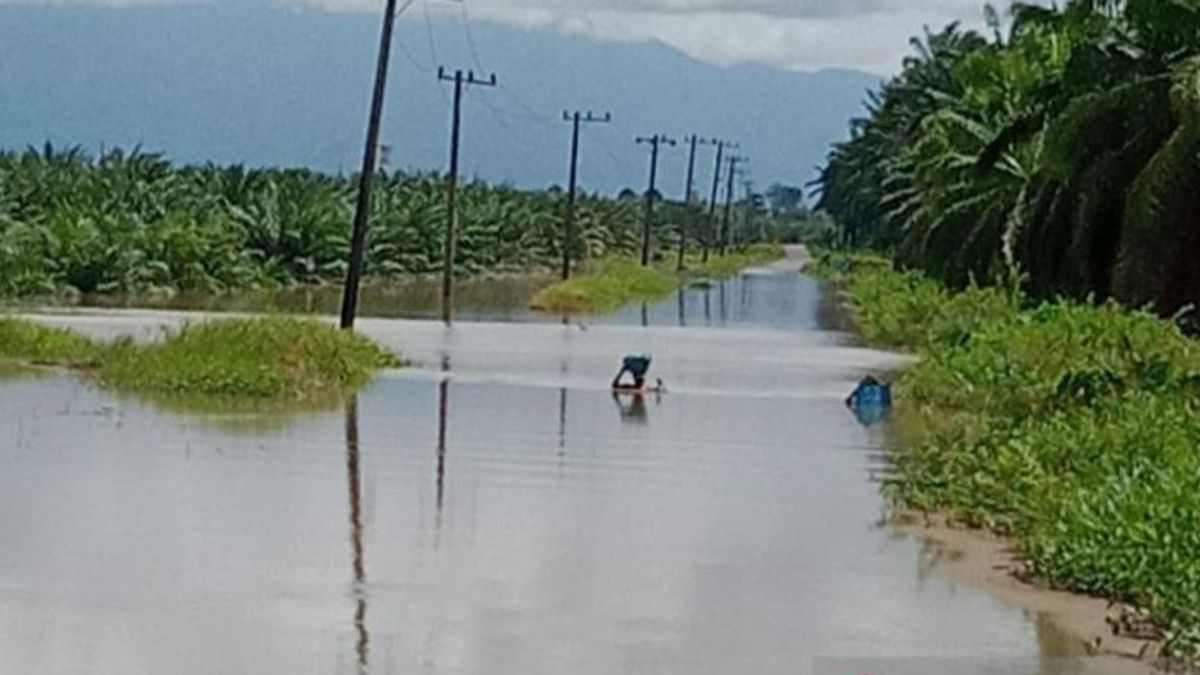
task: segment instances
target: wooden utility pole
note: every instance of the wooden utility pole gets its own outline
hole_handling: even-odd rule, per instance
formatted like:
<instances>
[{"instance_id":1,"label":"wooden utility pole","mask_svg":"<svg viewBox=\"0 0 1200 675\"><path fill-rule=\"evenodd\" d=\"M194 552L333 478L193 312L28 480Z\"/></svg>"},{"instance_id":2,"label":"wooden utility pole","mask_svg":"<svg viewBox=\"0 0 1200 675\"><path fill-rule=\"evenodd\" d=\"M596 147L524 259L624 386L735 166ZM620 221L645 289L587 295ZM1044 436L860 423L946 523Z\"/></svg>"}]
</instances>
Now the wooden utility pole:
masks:
<instances>
[{"instance_id":1,"label":"wooden utility pole","mask_svg":"<svg viewBox=\"0 0 1200 675\"><path fill-rule=\"evenodd\" d=\"M603 117L596 116L590 110L584 116L579 110L572 113L563 111L563 119L573 123L573 129L570 162L567 210L564 225L562 274L562 280L570 279L571 267L571 253L574 240L574 227L576 214L577 194L577 180L580 132L581 125L585 123L611 123L611 113L605 113Z\"/></svg>"},{"instance_id":2,"label":"wooden utility pole","mask_svg":"<svg viewBox=\"0 0 1200 675\"><path fill-rule=\"evenodd\" d=\"M720 141L703 139L693 135L684 139L689 145L689 150L686 174L685 191L685 219L679 223L679 244L677 266L677 271L682 271L685 266L688 224L692 217L691 208L694 201L693 192L696 154L698 145L710 145L719 143Z\"/></svg>"},{"instance_id":3,"label":"wooden utility pole","mask_svg":"<svg viewBox=\"0 0 1200 675\"><path fill-rule=\"evenodd\" d=\"M734 156L728 159L729 166L727 179L726 198L723 217L722 230L720 236L720 252L723 256L727 253L728 249L730 229L730 223L734 185L738 164L749 161L742 157Z\"/></svg>"},{"instance_id":4,"label":"wooden utility pole","mask_svg":"<svg viewBox=\"0 0 1200 675\"><path fill-rule=\"evenodd\" d=\"M736 144L726 141L717 141L717 148L708 213L709 231L708 235L702 238L702 262L707 263L709 259L710 251L713 237L719 234L716 217L716 211L725 149L736 149L740 147Z\"/></svg>"},{"instance_id":5,"label":"wooden utility pole","mask_svg":"<svg viewBox=\"0 0 1200 675\"><path fill-rule=\"evenodd\" d=\"M455 71L453 76L448 75L443 66L438 68L438 80L454 82L454 96L450 148L450 166L447 178L447 219L444 249L441 309L442 320L448 324L452 322L454 273L456 251L457 209L457 188L458 180L462 98L467 85L493 87L497 85L496 74L491 74L487 80L479 80L471 70L465 73L460 69Z\"/></svg>"},{"instance_id":6,"label":"wooden utility pole","mask_svg":"<svg viewBox=\"0 0 1200 675\"><path fill-rule=\"evenodd\" d=\"M387 0L382 25L373 93L369 115L367 134L353 224L350 257L343 293L340 322L341 329L352 330L357 312L359 289L361 281L370 208L373 179L377 168L380 129L393 31L396 15L396 0Z\"/></svg>"},{"instance_id":7,"label":"wooden utility pole","mask_svg":"<svg viewBox=\"0 0 1200 675\"><path fill-rule=\"evenodd\" d=\"M745 245L750 237L753 220L753 188L754 182L748 178L743 181L743 186L745 190L743 225L741 229L740 244Z\"/></svg>"},{"instance_id":8,"label":"wooden utility pole","mask_svg":"<svg viewBox=\"0 0 1200 675\"><path fill-rule=\"evenodd\" d=\"M643 232L641 254L641 263L643 267L650 265L650 242L656 192L657 169L659 152L661 145L676 146L676 141L661 134L650 137L638 137L636 140L638 144L649 144L651 148L651 153L648 189L646 195L646 211Z\"/></svg>"}]
</instances>

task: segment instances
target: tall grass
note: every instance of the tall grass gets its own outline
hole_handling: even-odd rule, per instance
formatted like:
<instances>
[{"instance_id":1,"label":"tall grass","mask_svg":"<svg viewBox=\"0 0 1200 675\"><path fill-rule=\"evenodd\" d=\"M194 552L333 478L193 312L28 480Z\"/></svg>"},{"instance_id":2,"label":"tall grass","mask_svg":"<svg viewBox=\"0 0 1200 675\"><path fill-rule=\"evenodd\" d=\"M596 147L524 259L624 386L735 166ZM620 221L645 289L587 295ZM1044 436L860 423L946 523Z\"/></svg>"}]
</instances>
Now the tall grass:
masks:
<instances>
[{"instance_id":1,"label":"tall grass","mask_svg":"<svg viewBox=\"0 0 1200 675\"><path fill-rule=\"evenodd\" d=\"M94 361L101 351L98 346L85 338L65 330L52 328L10 317L0 316L0 361L21 362L31 364L86 365Z\"/></svg>"},{"instance_id":2,"label":"tall grass","mask_svg":"<svg viewBox=\"0 0 1200 675\"><path fill-rule=\"evenodd\" d=\"M687 257L685 271L680 274L670 273L656 266L643 267L631 258L612 258L595 262L572 279L552 285L541 290L531 299L530 307L536 310L558 313L598 313L614 310L630 302L660 300L678 288L687 279L705 279L729 277L748 267L774 261L784 256L783 246L776 244L755 244L742 251L710 256L708 262L701 262L698 256Z\"/></svg>"},{"instance_id":3,"label":"tall grass","mask_svg":"<svg viewBox=\"0 0 1200 675\"><path fill-rule=\"evenodd\" d=\"M188 325L155 343L139 344L127 338L110 344L95 342L65 330L48 328L26 320L12 318L0 319L0 363L54 365L77 368L95 376L105 385L118 390L182 403L254 402L301 403L330 400L363 386L379 369L401 365L399 358L366 338L314 320L270 317L266 318L221 320Z\"/></svg>"},{"instance_id":4,"label":"tall grass","mask_svg":"<svg viewBox=\"0 0 1200 675\"><path fill-rule=\"evenodd\" d=\"M1018 291L976 288L953 294L923 276L894 270L886 260L824 256L813 269L841 280L865 334L876 343L913 349L923 357L896 383L900 414L912 428L895 455L897 473L885 484L885 493L898 505L927 510L948 510L966 523L1010 534L1036 577L1055 587L1114 599L1144 609L1161 632L1169 654L1193 660L1200 658L1200 348L1173 323L1111 304L1044 303L1028 306Z\"/></svg>"},{"instance_id":5,"label":"tall grass","mask_svg":"<svg viewBox=\"0 0 1200 675\"><path fill-rule=\"evenodd\" d=\"M536 310L559 313L599 313L616 309L629 302L636 301L653 301L667 296L678 287L678 279L654 267L643 267L637 261L621 258L601 262L596 272L577 276L569 280L555 284L539 291L531 300L531 307Z\"/></svg>"}]
</instances>

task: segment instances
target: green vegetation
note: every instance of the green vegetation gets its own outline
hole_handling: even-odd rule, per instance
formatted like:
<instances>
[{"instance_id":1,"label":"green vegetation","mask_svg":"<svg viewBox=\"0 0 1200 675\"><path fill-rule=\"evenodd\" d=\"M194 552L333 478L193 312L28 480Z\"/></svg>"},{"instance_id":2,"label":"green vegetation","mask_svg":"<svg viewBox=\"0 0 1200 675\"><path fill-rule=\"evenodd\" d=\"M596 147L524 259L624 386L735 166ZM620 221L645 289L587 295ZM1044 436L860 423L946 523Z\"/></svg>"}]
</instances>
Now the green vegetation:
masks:
<instances>
[{"instance_id":1,"label":"green vegetation","mask_svg":"<svg viewBox=\"0 0 1200 675\"><path fill-rule=\"evenodd\" d=\"M0 297L72 297L79 294L171 296L177 293L210 294L249 289L340 282L344 275L357 179L353 176L333 176L302 170L206 166L176 167L156 155L110 151L95 160L76 150L57 151L49 146L42 151L0 154ZM565 198L561 190L528 191L476 181L461 186L456 270L463 276L554 270L560 262ZM430 276L441 272L445 217L444 179L436 174L385 174L377 181L366 261L368 281ZM634 255L639 250L643 224L643 202L634 194L613 200L583 193L577 206L575 260ZM662 202L652 235L662 250L675 250L680 223L687 225L693 242L713 240L712 225L699 206ZM754 240L749 229L736 223L732 234L739 242ZM768 225L759 214L754 221L757 232Z\"/></svg>"},{"instance_id":2,"label":"green vegetation","mask_svg":"<svg viewBox=\"0 0 1200 675\"><path fill-rule=\"evenodd\" d=\"M367 382L379 368L399 365L397 358L363 337L317 321L286 318L225 320L187 325L158 344L136 345L128 340L110 346L99 370L102 381L119 389L171 397L233 397L299 401L352 391Z\"/></svg>"},{"instance_id":3,"label":"green vegetation","mask_svg":"<svg viewBox=\"0 0 1200 675\"><path fill-rule=\"evenodd\" d=\"M1131 307L1151 306L1164 317L1200 300L1200 282L1192 255L1200 241L1200 193L1194 188L1200 181L1200 0L1069 0L1054 8L1016 2L1007 33L997 13L989 8L990 37L960 29L956 24L916 42L917 51L868 103L868 116L854 122L852 139L835 147L820 181L819 207L839 221L850 244L884 250L906 267L919 269L957 289L973 283L1023 281L1031 298L1115 299Z\"/></svg>"},{"instance_id":4,"label":"green vegetation","mask_svg":"<svg viewBox=\"0 0 1200 675\"><path fill-rule=\"evenodd\" d=\"M723 278L736 274L739 270L779 259L784 255L782 246L774 244L759 244L724 255L712 255L707 262L701 262L699 256L688 256L687 270L681 275L666 272L658 267L642 267L636 260L621 258L601 261L574 278L544 288L532 298L531 307L536 310L558 313L599 313L616 309L630 302L662 299L678 288L685 279Z\"/></svg>"},{"instance_id":5,"label":"green vegetation","mask_svg":"<svg viewBox=\"0 0 1200 675\"><path fill-rule=\"evenodd\" d=\"M757 244L740 251L732 251L724 255L712 255L707 262L702 262L697 258L687 259L686 274L691 277L710 278L725 278L733 276L743 269L768 263L781 259L785 254L782 246L777 244Z\"/></svg>"},{"instance_id":6,"label":"green vegetation","mask_svg":"<svg viewBox=\"0 0 1200 675\"><path fill-rule=\"evenodd\" d=\"M1170 654L1186 659L1200 659L1200 441L1200 343L1185 336L1174 323L1112 304L1031 303L1017 290L969 288L959 294L920 274L895 271L885 259L823 254L813 270L842 282L866 336L879 343L914 349L922 359L897 382L898 411L905 440L895 456L896 472L884 488L895 504L925 510L948 510L964 522L1011 535L1035 577L1055 587L1115 599L1143 609L1162 633Z\"/></svg>"},{"instance_id":7,"label":"green vegetation","mask_svg":"<svg viewBox=\"0 0 1200 675\"><path fill-rule=\"evenodd\" d=\"M46 327L38 324L13 318L0 316L0 363L17 364L85 366L92 363L100 352L99 348L87 339L65 330Z\"/></svg>"},{"instance_id":8,"label":"green vegetation","mask_svg":"<svg viewBox=\"0 0 1200 675\"><path fill-rule=\"evenodd\" d=\"M597 313L614 310L629 302L638 300L649 301L660 299L668 295L679 286L677 278L654 267L643 267L636 261L622 258L601 262L594 273L586 273L548 287L538 292L531 301L531 307L541 311L560 313Z\"/></svg>"},{"instance_id":9,"label":"green vegetation","mask_svg":"<svg viewBox=\"0 0 1200 675\"><path fill-rule=\"evenodd\" d=\"M102 383L119 390L176 402L261 401L292 404L335 399L364 385L378 369L402 365L398 358L362 336L313 320L274 317L266 318L221 320L187 325L154 344L136 344L128 338L112 344L97 343L67 331L48 328L23 319L0 318L0 363L17 364L29 363L79 368L96 374Z\"/></svg>"}]
</instances>

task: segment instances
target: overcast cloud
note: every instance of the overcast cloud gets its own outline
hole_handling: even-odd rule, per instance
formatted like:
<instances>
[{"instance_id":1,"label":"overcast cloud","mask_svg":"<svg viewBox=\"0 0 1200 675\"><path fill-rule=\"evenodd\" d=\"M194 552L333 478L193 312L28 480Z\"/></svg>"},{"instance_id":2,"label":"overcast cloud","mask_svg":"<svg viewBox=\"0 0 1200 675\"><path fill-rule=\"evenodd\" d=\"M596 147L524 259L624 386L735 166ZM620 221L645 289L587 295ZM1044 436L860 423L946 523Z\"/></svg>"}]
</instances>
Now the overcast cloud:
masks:
<instances>
[{"instance_id":1,"label":"overcast cloud","mask_svg":"<svg viewBox=\"0 0 1200 675\"><path fill-rule=\"evenodd\" d=\"M659 40L701 60L724 65L749 62L790 69L853 68L886 75L895 72L902 57L909 52L908 39L926 26L937 28L956 20L973 27L981 26L984 0L461 0L471 18L493 20L530 28L549 29L606 40L628 41ZM382 0L263 0L280 4L299 4L337 11L378 11ZM7 2L131 5L212 0L0 0L0 4ZM464 7L452 0L414 0L436 11L462 12Z\"/></svg>"},{"instance_id":2,"label":"overcast cloud","mask_svg":"<svg viewBox=\"0 0 1200 675\"><path fill-rule=\"evenodd\" d=\"M880 74L894 73L902 57L909 52L908 39L926 26L939 27L956 20L972 26L981 26L983 0L465 0L471 16L531 27L546 28L608 40L638 40L657 39L699 59L724 65L751 62L791 69L811 70L834 67L861 69ZM328 8L360 7L372 0L315 0Z\"/></svg>"}]
</instances>

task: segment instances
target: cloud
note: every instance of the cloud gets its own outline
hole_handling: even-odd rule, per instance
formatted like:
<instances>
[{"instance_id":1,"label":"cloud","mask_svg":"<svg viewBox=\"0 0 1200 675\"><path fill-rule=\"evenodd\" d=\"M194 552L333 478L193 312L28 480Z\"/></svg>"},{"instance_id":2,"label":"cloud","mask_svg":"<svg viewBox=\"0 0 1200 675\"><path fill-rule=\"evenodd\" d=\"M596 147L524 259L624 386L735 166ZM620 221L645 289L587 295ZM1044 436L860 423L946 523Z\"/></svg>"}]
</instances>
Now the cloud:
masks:
<instances>
[{"instance_id":1,"label":"cloud","mask_svg":"<svg viewBox=\"0 0 1200 675\"><path fill-rule=\"evenodd\" d=\"M937 29L954 20L972 27L981 27L984 0L459 0L414 0L434 11L461 12L464 4L471 17L530 28L547 29L611 41L660 41L700 60L723 65L754 63L788 69L854 68L884 75L893 73L909 50L908 40L928 26ZM260 0L281 5L314 6L331 11L378 11L382 0ZM0 0L0 4L16 1L49 4L76 4L127 5L205 2L213 0Z\"/></svg>"},{"instance_id":2,"label":"cloud","mask_svg":"<svg viewBox=\"0 0 1200 675\"><path fill-rule=\"evenodd\" d=\"M892 74L909 50L909 38L927 27L939 28L955 20L974 28L982 25L983 0L465 0L472 16L531 28L552 29L603 40L630 41L658 40L699 59L719 64L755 63L789 69L855 68L879 74ZM317 0L327 5L358 2L363 0Z\"/></svg>"}]
</instances>

